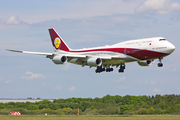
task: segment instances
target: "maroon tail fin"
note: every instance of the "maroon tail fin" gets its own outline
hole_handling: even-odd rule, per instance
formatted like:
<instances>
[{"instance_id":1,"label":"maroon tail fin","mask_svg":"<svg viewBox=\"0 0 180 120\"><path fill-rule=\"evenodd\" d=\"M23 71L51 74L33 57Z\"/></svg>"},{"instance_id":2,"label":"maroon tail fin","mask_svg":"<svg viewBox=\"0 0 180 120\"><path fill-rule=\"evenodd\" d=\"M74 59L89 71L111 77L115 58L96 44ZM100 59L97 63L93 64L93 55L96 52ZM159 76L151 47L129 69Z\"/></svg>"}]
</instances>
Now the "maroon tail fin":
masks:
<instances>
[{"instance_id":1,"label":"maroon tail fin","mask_svg":"<svg viewBox=\"0 0 180 120\"><path fill-rule=\"evenodd\" d=\"M58 50L68 51L66 52L70 51L70 49L58 34L52 27L50 30L49 28L49 33L51 38L52 44L55 48L56 50L60 49Z\"/></svg>"}]
</instances>

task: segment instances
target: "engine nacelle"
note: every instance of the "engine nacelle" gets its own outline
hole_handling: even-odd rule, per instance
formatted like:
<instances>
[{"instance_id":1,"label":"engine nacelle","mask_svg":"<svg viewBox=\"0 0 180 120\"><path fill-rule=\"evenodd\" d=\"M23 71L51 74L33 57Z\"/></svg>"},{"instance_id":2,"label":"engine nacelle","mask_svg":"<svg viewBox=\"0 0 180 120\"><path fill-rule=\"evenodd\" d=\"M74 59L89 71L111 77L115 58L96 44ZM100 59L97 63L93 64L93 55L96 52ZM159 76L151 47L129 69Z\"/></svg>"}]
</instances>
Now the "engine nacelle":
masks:
<instances>
[{"instance_id":1,"label":"engine nacelle","mask_svg":"<svg viewBox=\"0 0 180 120\"><path fill-rule=\"evenodd\" d=\"M87 64L91 66L101 66L102 62L103 61L99 58L92 57L92 58L87 59Z\"/></svg>"},{"instance_id":2,"label":"engine nacelle","mask_svg":"<svg viewBox=\"0 0 180 120\"><path fill-rule=\"evenodd\" d=\"M150 66L153 62L154 64L154 60L146 60L142 61L138 61L138 64L141 66Z\"/></svg>"},{"instance_id":3,"label":"engine nacelle","mask_svg":"<svg viewBox=\"0 0 180 120\"><path fill-rule=\"evenodd\" d=\"M63 55L57 55L53 57L52 61L56 64L63 64L67 62L67 57Z\"/></svg>"}]
</instances>

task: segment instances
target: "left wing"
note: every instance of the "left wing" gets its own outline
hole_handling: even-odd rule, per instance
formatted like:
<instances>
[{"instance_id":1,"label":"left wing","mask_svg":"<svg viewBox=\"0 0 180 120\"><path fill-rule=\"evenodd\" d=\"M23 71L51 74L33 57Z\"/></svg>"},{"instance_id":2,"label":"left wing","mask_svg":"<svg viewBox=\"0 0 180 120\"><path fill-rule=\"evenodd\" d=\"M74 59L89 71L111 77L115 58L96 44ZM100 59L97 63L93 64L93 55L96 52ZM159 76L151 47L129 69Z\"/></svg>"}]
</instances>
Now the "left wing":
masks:
<instances>
[{"instance_id":1,"label":"left wing","mask_svg":"<svg viewBox=\"0 0 180 120\"><path fill-rule=\"evenodd\" d=\"M81 55L69 53L62 53L56 52L52 53L36 52L27 51L15 50L5 49L8 51L22 53L29 54L42 55L47 57L45 58L49 58L53 60L55 57L56 56L62 56L59 58L57 59L61 60L61 57L65 56L68 58L67 61L68 62L75 64L76 64L84 66L86 65L92 67L92 66L96 66L96 60L99 59L100 59L99 64L102 63L100 64L107 66L112 65L116 66L114 65L119 65L119 63L120 61L117 62L117 60L121 60L122 63L124 63L123 57L117 56L95 56Z\"/></svg>"},{"instance_id":2,"label":"left wing","mask_svg":"<svg viewBox=\"0 0 180 120\"><path fill-rule=\"evenodd\" d=\"M52 54L54 53L50 53L36 52L26 51L14 50L6 49L7 51L16 52L23 53L30 54L43 55L47 57L45 58L49 58L52 59L54 55Z\"/></svg>"}]
</instances>

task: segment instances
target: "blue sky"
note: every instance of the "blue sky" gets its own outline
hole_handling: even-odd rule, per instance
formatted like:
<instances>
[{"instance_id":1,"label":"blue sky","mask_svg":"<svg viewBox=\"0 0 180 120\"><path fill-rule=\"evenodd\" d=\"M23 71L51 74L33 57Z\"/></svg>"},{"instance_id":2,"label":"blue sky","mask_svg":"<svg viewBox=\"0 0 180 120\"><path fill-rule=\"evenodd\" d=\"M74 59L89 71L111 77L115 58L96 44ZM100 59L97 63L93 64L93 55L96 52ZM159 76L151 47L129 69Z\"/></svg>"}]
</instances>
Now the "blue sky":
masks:
<instances>
[{"instance_id":1,"label":"blue sky","mask_svg":"<svg viewBox=\"0 0 180 120\"><path fill-rule=\"evenodd\" d=\"M180 92L180 63L179 65L180 57L179 50L180 40L179 34L180 28L180 2L177 0L107 0L70 0L66 1L60 0L28 0L24 1L20 0L7 0L9 1L0 0L0 62L0 98L25 98L30 97L34 98L38 97L43 98L63 98L80 97L85 98L89 97L93 98L98 97L102 97L108 94L113 95L134 95L179 94ZM123 74L119 74L117 69L110 73L95 74L95 68L83 67L67 63L63 65L56 65L49 59L47 59L43 56L14 53L4 50L7 49L11 49L52 53L54 49L52 46L48 31L49 28L55 28L71 49L76 49L100 46L109 45L128 40L152 37L164 37L176 46L176 50L169 56L165 57L162 61L164 65L161 69L157 67L158 59L155 63L148 67L140 67L137 62L131 63L127 63L125 72Z\"/></svg>"}]
</instances>

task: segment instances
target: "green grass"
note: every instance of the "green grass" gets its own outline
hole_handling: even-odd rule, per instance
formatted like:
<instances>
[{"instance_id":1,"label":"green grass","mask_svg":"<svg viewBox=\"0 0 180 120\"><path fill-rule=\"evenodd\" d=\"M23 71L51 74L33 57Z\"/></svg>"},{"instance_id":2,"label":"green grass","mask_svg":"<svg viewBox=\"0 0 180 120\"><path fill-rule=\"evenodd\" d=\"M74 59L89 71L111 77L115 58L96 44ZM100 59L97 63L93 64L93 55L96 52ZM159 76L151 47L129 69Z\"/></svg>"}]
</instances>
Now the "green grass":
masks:
<instances>
[{"instance_id":1,"label":"green grass","mask_svg":"<svg viewBox=\"0 0 180 120\"><path fill-rule=\"evenodd\" d=\"M37 116L39 115L35 116L36 115L32 116L25 115L19 116L14 116L6 115L2 115L1 117L0 115L0 120L180 120L180 115L131 115L133 116L129 115L115 116L116 115L112 116L83 116L84 115L78 116Z\"/></svg>"}]
</instances>

